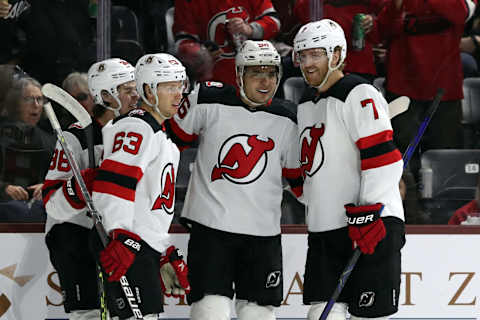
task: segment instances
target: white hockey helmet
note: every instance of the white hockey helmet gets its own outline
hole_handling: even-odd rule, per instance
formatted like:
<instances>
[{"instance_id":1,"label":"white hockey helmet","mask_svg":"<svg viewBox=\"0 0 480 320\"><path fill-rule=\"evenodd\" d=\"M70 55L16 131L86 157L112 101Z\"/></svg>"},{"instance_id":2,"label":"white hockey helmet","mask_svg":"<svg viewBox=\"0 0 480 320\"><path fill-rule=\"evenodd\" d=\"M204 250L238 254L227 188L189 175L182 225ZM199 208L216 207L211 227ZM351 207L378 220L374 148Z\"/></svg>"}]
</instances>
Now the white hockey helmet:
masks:
<instances>
[{"instance_id":1,"label":"white hockey helmet","mask_svg":"<svg viewBox=\"0 0 480 320\"><path fill-rule=\"evenodd\" d=\"M118 96L118 86L131 81L135 81L134 67L125 60L117 58L112 58L94 63L88 70L88 86L95 103L103 106L108 109L113 111L116 117L120 115L119 111L122 106ZM120 107L117 109L106 105L102 98L101 93L104 90L109 92L117 102Z\"/></svg>"},{"instance_id":2,"label":"white hockey helmet","mask_svg":"<svg viewBox=\"0 0 480 320\"><path fill-rule=\"evenodd\" d=\"M243 78L245 67L250 66L276 66L278 71L276 88L272 96L274 96L278 88L282 74L281 57L272 43L266 40L259 41L245 40L235 58L236 70L236 75L238 76L240 81L239 86L241 96L255 106L261 105L250 100L246 95L244 91L244 87Z\"/></svg>"},{"instance_id":3,"label":"white hockey helmet","mask_svg":"<svg viewBox=\"0 0 480 320\"><path fill-rule=\"evenodd\" d=\"M135 72L137 91L145 103L154 108L157 112L161 114L160 110L158 108L158 102L157 87L159 83L175 81L182 81L186 82L187 77L185 68L179 60L170 54L162 53L155 54L148 54L141 57L138 61L135 68ZM144 84L146 84L150 87L155 99L155 105L152 105L147 99L144 90Z\"/></svg>"},{"instance_id":4,"label":"white hockey helmet","mask_svg":"<svg viewBox=\"0 0 480 320\"><path fill-rule=\"evenodd\" d=\"M338 23L329 19L322 19L322 20L311 22L302 26L295 36L294 43L294 51L296 56L298 57L299 52L303 50L315 48L323 48L326 52L328 60L328 66L329 70L323 82L319 87L323 86L331 72L341 67L347 55L347 45L344 31ZM341 47L341 53L339 62L336 67L331 67L332 55L337 47Z\"/></svg>"}]
</instances>

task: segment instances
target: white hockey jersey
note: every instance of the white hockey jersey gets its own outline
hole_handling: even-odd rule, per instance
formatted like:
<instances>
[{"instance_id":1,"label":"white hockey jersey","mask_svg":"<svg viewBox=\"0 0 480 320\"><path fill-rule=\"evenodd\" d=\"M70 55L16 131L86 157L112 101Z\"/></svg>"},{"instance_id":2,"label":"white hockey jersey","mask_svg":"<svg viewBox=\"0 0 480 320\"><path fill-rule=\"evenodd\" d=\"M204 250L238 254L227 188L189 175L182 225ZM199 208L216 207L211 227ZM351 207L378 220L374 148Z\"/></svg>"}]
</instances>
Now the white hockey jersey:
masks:
<instances>
[{"instance_id":1,"label":"white hockey jersey","mask_svg":"<svg viewBox=\"0 0 480 320\"><path fill-rule=\"evenodd\" d=\"M93 227L93 220L86 215L87 211L85 205L79 205L66 196L66 190L65 185L66 181L72 177L73 173L61 145L57 142L56 148L52 156L50 166L45 179L42 192L43 200L47 212L46 233L50 230L52 226L58 223L68 222L88 228ZM65 140L72 150L72 153L78 165L80 170L88 168L89 162L86 135L79 123L75 123L64 131ZM100 160L103 150L101 127L96 121L93 121L93 128L95 163L97 166Z\"/></svg>"},{"instance_id":2,"label":"white hockey jersey","mask_svg":"<svg viewBox=\"0 0 480 320\"><path fill-rule=\"evenodd\" d=\"M162 126L153 117L150 113L142 109L135 109L126 114L111 121L102 129L104 145L104 157L93 187L93 201L103 220L104 225L107 232L120 228L136 233L153 248L159 252L163 252L170 244L168 232L174 212L175 180L179 159L179 151L177 147L169 138L163 130Z\"/></svg>"},{"instance_id":3,"label":"white hockey jersey","mask_svg":"<svg viewBox=\"0 0 480 320\"><path fill-rule=\"evenodd\" d=\"M280 234L281 201L282 197L282 175L287 178L295 192L300 193L302 182L298 159L297 127L295 114L286 108L293 107L288 101L274 99L270 105L251 109L237 96L235 88L216 82L207 82L197 86L184 102L178 113L170 120L168 124L179 142L190 142L199 137L197 157L192 170L182 214L183 218L189 219L211 228L228 232L260 236L270 236Z\"/></svg>"},{"instance_id":4,"label":"white hockey jersey","mask_svg":"<svg viewBox=\"0 0 480 320\"><path fill-rule=\"evenodd\" d=\"M399 190L399 183L403 169L402 157L392 140L393 133L388 113L388 105L382 95L372 86L359 77L347 75L336 83L326 92L318 96L313 88L306 93L299 104L297 116L301 150L300 158L305 177L304 186L304 199L306 206L306 219L309 231L314 232L327 231L347 226L344 204L367 205L379 202L385 205L381 217L394 216L404 220L403 208Z\"/></svg>"}]
</instances>

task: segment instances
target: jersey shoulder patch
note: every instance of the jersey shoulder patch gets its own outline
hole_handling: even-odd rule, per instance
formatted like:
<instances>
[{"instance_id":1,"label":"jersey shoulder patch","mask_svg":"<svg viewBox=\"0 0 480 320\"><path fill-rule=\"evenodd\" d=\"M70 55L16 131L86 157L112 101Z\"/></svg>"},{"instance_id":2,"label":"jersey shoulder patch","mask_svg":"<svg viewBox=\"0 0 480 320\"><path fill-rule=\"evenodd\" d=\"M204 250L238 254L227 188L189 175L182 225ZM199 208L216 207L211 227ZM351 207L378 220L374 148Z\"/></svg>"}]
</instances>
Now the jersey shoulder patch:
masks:
<instances>
[{"instance_id":1,"label":"jersey shoulder patch","mask_svg":"<svg viewBox=\"0 0 480 320\"><path fill-rule=\"evenodd\" d=\"M198 104L204 104L213 103L227 105L237 106L242 104L240 99L236 93L236 88L230 85L218 82L208 81L206 82L202 82L200 86L197 100Z\"/></svg>"},{"instance_id":2,"label":"jersey shoulder patch","mask_svg":"<svg viewBox=\"0 0 480 320\"><path fill-rule=\"evenodd\" d=\"M150 113L145 110L138 108L133 110L132 110L126 114L118 117L113 120L113 124L114 124L120 120L126 118L130 118L128 117L140 119L144 121L151 127L155 134L156 133L162 130L162 125L158 123L158 122Z\"/></svg>"}]
</instances>

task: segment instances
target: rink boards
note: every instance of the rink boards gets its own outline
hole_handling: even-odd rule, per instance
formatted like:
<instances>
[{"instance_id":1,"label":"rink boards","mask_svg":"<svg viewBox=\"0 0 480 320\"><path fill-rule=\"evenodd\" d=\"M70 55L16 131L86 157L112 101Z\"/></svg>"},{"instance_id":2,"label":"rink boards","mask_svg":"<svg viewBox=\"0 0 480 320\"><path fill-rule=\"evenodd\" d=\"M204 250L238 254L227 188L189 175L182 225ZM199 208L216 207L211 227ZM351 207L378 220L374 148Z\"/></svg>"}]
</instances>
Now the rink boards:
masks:
<instances>
[{"instance_id":1,"label":"rink boards","mask_svg":"<svg viewBox=\"0 0 480 320\"><path fill-rule=\"evenodd\" d=\"M452 234L408 234L406 245L403 250L402 281L400 300L400 311L392 319L480 319L480 255L478 251L480 247L480 234L465 234L459 232ZM0 320L53 319L69 319L63 311L61 291L56 272L49 263L47 250L41 233L0 233L1 248L0 271ZM306 255L306 241L307 237L305 233L283 234L282 240L284 251L284 300L282 306L276 310L278 319L304 319L308 308L302 304L301 292L303 287L303 271ZM167 298L163 319L188 319L189 308L183 300ZM172 234L173 243L186 253L188 235L183 233Z\"/></svg>"}]
</instances>

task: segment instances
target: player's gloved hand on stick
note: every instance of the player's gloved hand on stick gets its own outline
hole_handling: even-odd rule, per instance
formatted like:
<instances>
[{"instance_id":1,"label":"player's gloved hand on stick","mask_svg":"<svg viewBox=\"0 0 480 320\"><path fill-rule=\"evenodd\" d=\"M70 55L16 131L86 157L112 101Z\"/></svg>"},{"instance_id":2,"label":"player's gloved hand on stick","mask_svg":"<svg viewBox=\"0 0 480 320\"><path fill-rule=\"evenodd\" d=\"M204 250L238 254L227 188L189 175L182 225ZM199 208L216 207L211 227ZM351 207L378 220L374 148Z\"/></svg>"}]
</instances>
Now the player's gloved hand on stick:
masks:
<instances>
[{"instance_id":1,"label":"player's gloved hand on stick","mask_svg":"<svg viewBox=\"0 0 480 320\"><path fill-rule=\"evenodd\" d=\"M378 243L380 241L386 236L386 232L383 220L379 217L384 207L380 202L376 204L361 206L357 206L350 204L345 205L348 225L348 233L353 243L354 249L357 245L363 254L373 254Z\"/></svg>"},{"instance_id":2,"label":"player's gloved hand on stick","mask_svg":"<svg viewBox=\"0 0 480 320\"><path fill-rule=\"evenodd\" d=\"M64 193L71 204L75 207L79 209L85 207L85 200L82 194L80 186L78 183L76 178L73 175L70 179L65 182L63 186L64 190ZM88 169L81 170L81 174L86 186L88 192L91 194L93 189L93 183L98 173L98 169L86 168Z\"/></svg>"},{"instance_id":3,"label":"player's gloved hand on stick","mask_svg":"<svg viewBox=\"0 0 480 320\"><path fill-rule=\"evenodd\" d=\"M188 273L188 268L184 260L182 255L179 254L178 249L171 245L166 251L165 255L160 259L160 277L162 288L162 290L167 297L173 296L174 297L181 297L190 292L190 285L187 277Z\"/></svg>"},{"instance_id":4,"label":"player's gloved hand on stick","mask_svg":"<svg viewBox=\"0 0 480 320\"><path fill-rule=\"evenodd\" d=\"M105 249L100 252L100 262L105 271L109 275L108 280L111 281L118 281L127 271L134 261L137 255L140 251L142 247L141 238L134 233L121 229L116 229L111 232L111 240Z\"/></svg>"}]
</instances>

